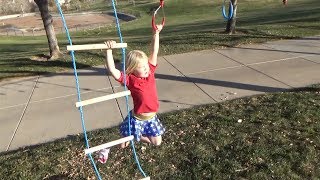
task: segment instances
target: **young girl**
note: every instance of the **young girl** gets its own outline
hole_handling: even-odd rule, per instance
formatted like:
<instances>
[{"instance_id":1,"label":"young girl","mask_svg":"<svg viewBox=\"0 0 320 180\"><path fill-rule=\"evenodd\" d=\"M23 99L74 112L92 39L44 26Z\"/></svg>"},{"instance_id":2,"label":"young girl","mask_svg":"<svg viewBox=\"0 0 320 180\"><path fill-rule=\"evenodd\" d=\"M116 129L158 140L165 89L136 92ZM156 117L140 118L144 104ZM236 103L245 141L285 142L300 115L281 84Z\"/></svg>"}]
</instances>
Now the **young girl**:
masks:
<instances>
[{"instance_id":1,"label":"young girl","mask_svg":"<svg viewBox=\"0 0 320 180\"><path fill-rule=\"evenodd\" d=\"M128 121L130 120L131 128L131 132L137 141L143 140L142 141L156 145L160 145L162 141L161 135L164 133L165 129L156 115L159 107L155 78L155 71L157 67L157 58L159 47L159 34L162 29L162 25L157 25L157 30L153 32L153 38L151 56L148 58L144 52L137 50L130 51L126 58L126 84L131 93L133 100L134 107L132 111L130 111L130 119L129 118L129 114L120 126L120 131L123 137L129 136L128 127ZM110 49L107 50L106 59L107 66L111 74L116 80L122 84L124 84L124 73L115 68L114 61L111 48L115 45L115 41L109 41L105 43ZM121 148L128 146L129 142L121 144Z\"/></svg>"}]
</instances>

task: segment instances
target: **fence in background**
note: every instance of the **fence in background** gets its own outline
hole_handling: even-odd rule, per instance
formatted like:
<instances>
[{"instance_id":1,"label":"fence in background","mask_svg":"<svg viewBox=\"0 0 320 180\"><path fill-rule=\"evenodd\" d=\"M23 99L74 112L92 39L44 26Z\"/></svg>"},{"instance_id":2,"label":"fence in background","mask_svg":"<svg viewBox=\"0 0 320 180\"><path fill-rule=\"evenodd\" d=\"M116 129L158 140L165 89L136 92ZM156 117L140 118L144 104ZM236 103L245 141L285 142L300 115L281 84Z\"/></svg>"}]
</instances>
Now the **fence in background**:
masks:
<instances>
[{"instance_id":1,"label":"fence in background","mask_svg":"<svg viewBox=\"0 0 320 180\"><path fill-rule=\"evenodd\" d=\"M24 29L10 28L3 28L5 29L0 29L0 35L5 36L37 36L46 35L45 29L43 28ZM72 32L81 32L85 33L94 30L100 32L103 27L105 31L105 28L112 27L112 25L108 24L104 24L98 23L100 24L92 24L85 26L80 26L68 27L69 31ZM60 34L65 33L65 31L63 27L59 28L55 28L55 32L56 34Z\"/></svg>"}]
</instances>

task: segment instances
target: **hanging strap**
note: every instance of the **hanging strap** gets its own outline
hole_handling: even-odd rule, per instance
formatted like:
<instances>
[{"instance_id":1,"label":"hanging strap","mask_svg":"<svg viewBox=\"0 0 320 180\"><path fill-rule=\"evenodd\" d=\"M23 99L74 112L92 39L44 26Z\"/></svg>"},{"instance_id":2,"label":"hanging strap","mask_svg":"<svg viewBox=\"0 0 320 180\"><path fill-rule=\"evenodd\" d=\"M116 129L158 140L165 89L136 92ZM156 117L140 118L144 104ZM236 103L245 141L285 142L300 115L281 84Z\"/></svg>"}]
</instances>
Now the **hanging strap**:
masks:
<instances>
[{"instance_id":1,"label":"hanging strap","mask_svg":"<svg viewBox=\"0 0 320 180\"><path fill-rule=\"evenodd\" d=\"M162 8L163 15L162 22L162 26L166 25L165 24L165 19L164 8L163 10L164 6L164 0L160 0L160 4L159 6L154 13L152 19L152 27L155 32L157 29L156 22L155 24L156 15L159 9Z\"/></svg>"},{"instance_id":2,"label":"hanging strap","mask_svg":"<svg viewBox=\"0 0 320 180\"><path fill-rule=\"evenodd\" d=\"M224 0L224 2L222 6L222 13L223 17L227 20L231 20L233 16L233 14L234 8L231 0L229 2L229 13L227 17L226 12L226 7L225 9L226 1L226 0Z\"/></svg>"}]
</instances>

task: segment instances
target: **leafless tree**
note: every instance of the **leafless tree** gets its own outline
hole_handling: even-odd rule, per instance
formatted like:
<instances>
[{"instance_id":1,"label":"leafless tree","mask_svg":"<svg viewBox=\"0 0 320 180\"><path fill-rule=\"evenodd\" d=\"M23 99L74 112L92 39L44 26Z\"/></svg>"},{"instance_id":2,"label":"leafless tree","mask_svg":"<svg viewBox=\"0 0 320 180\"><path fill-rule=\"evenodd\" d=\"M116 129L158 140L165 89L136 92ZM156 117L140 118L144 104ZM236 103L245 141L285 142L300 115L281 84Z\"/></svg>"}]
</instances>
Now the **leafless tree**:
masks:
<instances>
[{"instance_id":1,"label":"leafless tree","mask_svg":"<svg viewBox=\"0 0 320 180\"><path fill-rule=\"evenodd\" d=\"M230 34L234 34L236 31L236 22L237 2L239 0L230 0L231 3L233 7L233 14L232 18L228 20L226 28L226 33ZM229 7L230 9L230 4Z\"/></svg>"},{"instance_id":2,"label":"leafless tree","mask_svg":"<svg viewBox=\"0 0 320 180\"><path fill-rule=\"evenodd\" d=\"M53 19L49 12L48 5L48 0L34 0L38 7L41 15L46 33L48 41L48 43L50 51L50 59L53 60L54 60L60 57L62 54L59 49L58 43L54 29L53 24Z\"/></svg>"}]
</instances>

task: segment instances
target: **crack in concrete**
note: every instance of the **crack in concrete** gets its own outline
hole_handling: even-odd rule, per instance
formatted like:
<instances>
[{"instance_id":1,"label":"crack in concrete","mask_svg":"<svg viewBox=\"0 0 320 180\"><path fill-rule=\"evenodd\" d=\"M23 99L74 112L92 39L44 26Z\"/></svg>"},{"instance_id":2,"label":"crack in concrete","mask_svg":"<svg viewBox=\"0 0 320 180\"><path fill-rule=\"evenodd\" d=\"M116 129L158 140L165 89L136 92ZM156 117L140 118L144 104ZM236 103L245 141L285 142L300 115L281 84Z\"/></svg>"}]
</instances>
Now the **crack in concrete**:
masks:
<instances>
[{"instance_id":1,"label":"crack in concrete","mask_svg":"<svg viewBox=\"0 0 320 180\"><path fill-rule=\"evenodd\" d=\"M18 123L17 124L17 125L12 136L8 145L6 149L6 151L8 151L11 145L16 134L21 123L27 108L30 103L30 101L31 99L37 84L40 76L38 75L37 79L36 80L32 90L25 106L24 110L23 110Z\"/></svg>"}]
</instances>

